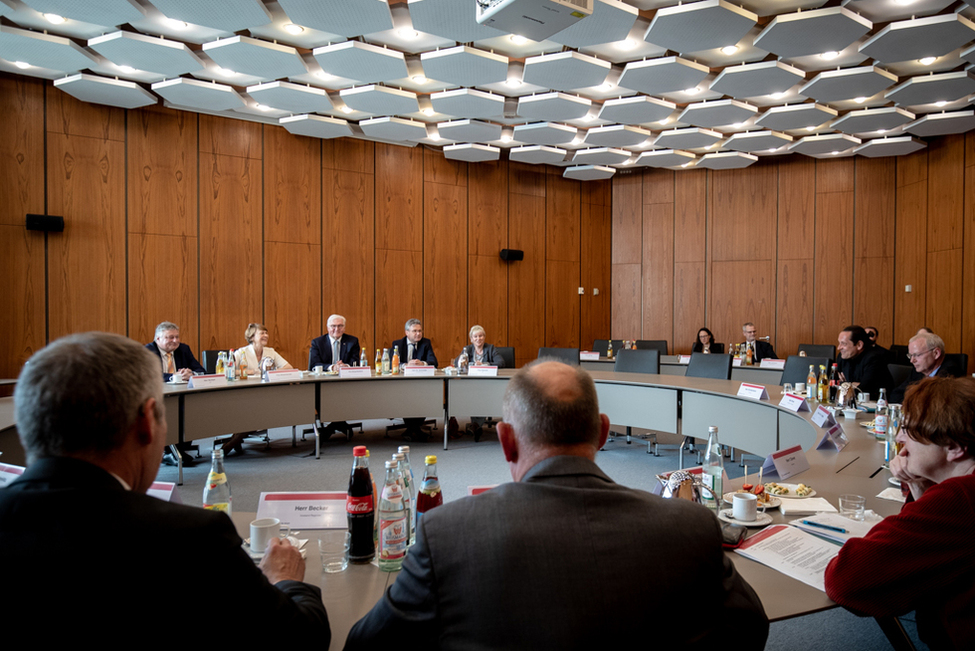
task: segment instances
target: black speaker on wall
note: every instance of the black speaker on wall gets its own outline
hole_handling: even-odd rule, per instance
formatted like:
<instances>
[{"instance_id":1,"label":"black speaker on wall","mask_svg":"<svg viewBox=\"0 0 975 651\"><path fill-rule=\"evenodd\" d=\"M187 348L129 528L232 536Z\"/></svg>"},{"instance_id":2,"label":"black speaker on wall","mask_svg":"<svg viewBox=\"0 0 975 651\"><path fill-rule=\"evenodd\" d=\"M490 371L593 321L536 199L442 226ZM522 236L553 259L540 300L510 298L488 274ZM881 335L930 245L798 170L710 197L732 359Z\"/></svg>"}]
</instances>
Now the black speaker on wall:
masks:
<instances>
[{"instance_id":1,"label":"black speaker on wall","mask_svg":"<svg viewBox=\"0 0 975 651\"><path fill-rule=\"evenodd\" d=\"M27 230L43 231L48 232L64 232L64 221L63 217L37 214L26 214L26 226Z\"/></svg>"},{"instance_id":2,"label":"black speaker on wall","mask_svg":"<svg viewBox=\"0 0 975 651\"><path fill-rule=\"evenodd\" d=\"M500 256L502 260L509 262L514 261L522 261L524 258L524 251L515 249L502 249L500 252Z\"/></svg>"}]
</instances>

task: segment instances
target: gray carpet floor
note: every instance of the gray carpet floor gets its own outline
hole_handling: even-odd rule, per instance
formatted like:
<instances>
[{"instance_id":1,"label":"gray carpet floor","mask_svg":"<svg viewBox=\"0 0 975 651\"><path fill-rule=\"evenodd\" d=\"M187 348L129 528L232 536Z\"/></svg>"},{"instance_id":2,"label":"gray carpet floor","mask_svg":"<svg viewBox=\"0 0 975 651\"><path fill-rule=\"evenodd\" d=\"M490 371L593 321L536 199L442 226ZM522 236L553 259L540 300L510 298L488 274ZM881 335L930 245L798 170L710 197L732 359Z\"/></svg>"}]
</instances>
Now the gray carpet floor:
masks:
<instances>
[{"instance_id":1,"label":"gray carpet floor","mask_svg":"<svg viewBox=\"0 0 975 651\"><path fill-rule=\"evenodd\" d=\"M244 443L244 455L231 455L224 465L231 485L234 511L255 512L261 491L347 490L351 468L353 445L366 445L370 451L371 468L378 483L383 475L383 463L401 445L411 445L410 456L415 475L422 476L423 458L430 453L438 457L438 470L445 500L449 501L466 495L468 486L491 485L510 481L510 475L494 430L486 429L481 441L476 444L470 435L450 442L450 450L444 451L442 421L427 443L405 443L396 431L386 437L385 428L390 421L363 421L363 434L357 430L351 443L338 434L322 444L320 459L314 459L314 437L310 434L302 441L299 427L297 446L293 447L291 428L270 429L270 446L255 438ZM824 649L879 650L892 648L873 619L859 617L838 608L772 624L767 649L773 651L820 651ZM597 463L609 476L622 485L650 491L656 483L655 474L677 468L677 452L674 448L662 449L659 458L648 454L646 443L636 438L629 446L620 435L598 454ZM184 483L178 490L182 503L201 507L203 487L207 476L212 439L198 441L202 456L193 468L184 468ZM162 481L177 481L177 468L163 465L157 478ZM725 467L730 478L741 477L744 469L726 459ZM918 649L927 649L918 641L911 617L903 621ZM677 438L661 435L660 443L675 443ZM756 457L747 457L753 465L750 473L757 469L759 461ZM694 459L685 457L687 465L693 465Z\"/></svg>"}]
</instances>

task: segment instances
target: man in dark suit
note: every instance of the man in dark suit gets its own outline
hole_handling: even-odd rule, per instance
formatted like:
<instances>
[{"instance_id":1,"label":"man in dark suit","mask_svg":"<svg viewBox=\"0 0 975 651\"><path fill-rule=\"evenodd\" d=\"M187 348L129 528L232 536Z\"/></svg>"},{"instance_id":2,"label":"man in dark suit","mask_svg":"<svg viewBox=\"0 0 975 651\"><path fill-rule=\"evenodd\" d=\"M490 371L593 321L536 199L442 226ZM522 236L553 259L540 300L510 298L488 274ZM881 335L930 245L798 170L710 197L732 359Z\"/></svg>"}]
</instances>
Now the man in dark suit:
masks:
<instances>
[{"instance_id":1,"label":"man in dark suit","mask_svg":"<svg viewBox=\"0 0 975 651\"><path fill-rule=\"evenodd\" d=\"M312 340L309 357L309 371L313 370L316 365L321 365L327 370L336 370L342 366L355 366L359 363L360 347L358 339L345 333L346 321L345 317L334 313L327 319L327 327L328 333Z\"/></svg>"},{"instance_id":2,"label":"man in dark suit","mask_svg":"<svg viewBox=\"0 0 975 651\"><path fill-rule=\"evenodd\" d=\"M753 362L756 366L764 359L777 359L773 346L767 342L756 339L757 329L753 323L749 322L742 325L742 329L745 340L743 343L744 349L751 347L753 354Z\"/></svg>"},{"instance_id":3,"label":"man in dark suit","mask_svg":"<svg viewBox=\"0 0 975 651\"><path fill-rule=\"evenodd\" d=\"M184 382L195 373L205 374L205 368L198 362L189 346L180 342L179 326L170 322L161 322L155 329L154 341L146 344L147 348L160 358L163 380L167 382L171 380L174 374L179 375Z\"/></svg>"},{"instance_id":4,"label":"man in dark suit","mask_svg":"<svg viewBox=\"0 0 975 651\"><path fill-rule=\"evenodd\" d=\"M498 424L499 439L514 481L476 496L459 499L425 513L418 521L416 539L393 586L349 634L345 649L383 648L408 639L415 648L596 649L606 646L607 634L618 640L646 639L648 633L659 648L700 649L719 647L730 633L744 649L763 649L770 628L760 601L723 552L720 522L703 506L679 499L667 499L617 485L594 464L596 452L607 439L609 419L599 412L594 382L583 369L551 361L524 366L510 381L503 400L503 421ZM639 617L618 616L639 603ZM702 612L691 604L707 604Z\"/></svg>"},{"instance_id":5,"label":"man in dark suit","mask_svg":"<svg viewBox=\"0 0 975 651\"><path fill-rule=\"evenodd\" d=\"M881 387L891 391L893 381L887 366L887 354L873 346L864 329L857 325L851 325L839 333L837 346L840 359L838 363L841 381L857 383L860 390L869 393L872 399L877 400Z\"/></svg>"},{"instance_id":6,"label":"man in dark suit","mask_svg":"<svg viewBox=\"0 0 975 651\"><path fill-rule=\"evenodd\" d=\"M393 342L390 347L390 355L392 355L394 348L398 348L401 364L416 365L430 365L435 367L439 364L432 348L431 340L423 337L422 323L418 319L412 318L405 323L405 337Z\"/></svg>"},{"instance_id":7,"label":"man in dark suit","mask_svg":"<svg viewBox=\"0 0 975 651\"><path fill-rule=\"evenodd\" d=\"M270 544L258 569L247 555L230 519L223 513L169 503L144 495L156 476L167 432L158 361L134 341L109 333L84 333L60 339L34 355L22 371L14 394L18 433L30 464L23 475L0 492L0 557L4 558L4 578L16 586L17 597L5 603L5 617L10 626L41 622L46 636L64 640L83 631L96 631L100 641L113 645L132 644L134 631L152 631L176 605L191 600L212 605L206 617L183 618L178 624L179 633L193 640L213 635L216 617L222 621L221 634L245 642L256 630L239 619L247 612L259 613L258 633L313 636L327 644L331 635L319 588L303 583L305 564L299 551L283 540ZM50 617L38 619L38 608L50 610ZM58 562L67 551L74 562ZM189 566L199 571L173 574Z\"/></svg>"},{"instance_id":8,"label":"man in dark suit","mask_svg":"<svg viewBox=\"0 0 975 651\"><path fill-rule=\"evenodd\" d=\"M924 332L917 334L909 340L908 349L908 355L914 369L902 384L891 391L889 402L897 404L903 402L907 389L914 384L927 377L954 377L955 373L945 362L944 342L940 336Z\"/></svg>"}]
</instances>

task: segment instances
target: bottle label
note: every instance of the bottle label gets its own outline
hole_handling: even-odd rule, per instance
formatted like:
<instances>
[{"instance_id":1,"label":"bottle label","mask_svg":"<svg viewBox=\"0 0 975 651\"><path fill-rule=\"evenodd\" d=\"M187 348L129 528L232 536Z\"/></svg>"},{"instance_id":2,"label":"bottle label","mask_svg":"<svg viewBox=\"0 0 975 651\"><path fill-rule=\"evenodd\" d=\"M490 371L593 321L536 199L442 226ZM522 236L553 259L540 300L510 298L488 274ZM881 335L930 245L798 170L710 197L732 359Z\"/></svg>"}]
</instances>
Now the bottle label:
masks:
<instances>
[{"instance_id":1,"label":"bottle label","mask_svg":"<svg viewBox=\"0 0 975 651\"><path fill-rule=\"evenodd\" d=\"M379 556L383 559L398 559L405 556L407 547L408 535L407 519L401 511L401 516L390 519L380 519L379 541L380 551Z\"/></svg>"},{"instance_id":2,"label":"bottle label","mask_svg":"<svg viewBox=\"0 0 975 651\"><path fill-rule=\"evenodd\" d=\"M888 416L885 414L878 414L875 418L875 422L874 429L877 434L885 434L888 428Z\"/></svg>"},{"instance_id":3,"label":"bottle label","mask_svg":"<svg viewBox=\"0 0 975 651\"><path fill-rule=\"evenodd\" d=\"M373 495L371 493L363 496L358 496L348 495L347 498L346 509L348 514L361 514L372 513L374 509Z\"/></svg>"},{"instance_id":4,"label":"bottle label","mask_svg":"<svg viewBox=\"0 0 975 651\"><path fill-rule=\"evenodd\" d=\"M216 473L211 471L208 475L207 482L211 490L216 486L228 483L227 482L226 473Z\"/></svg>"},{"instance_id":5,"label":"bottle label","mask_svg":"<svg viewBox=\"0 0 975 651\"><path fill-rule=\"evenodd\" d=\"M206 510L221 511L229 515L231 513L230 508L230 502L220 502L222 503L203 504L203 508Z\"/></svg>"}]
</instances>

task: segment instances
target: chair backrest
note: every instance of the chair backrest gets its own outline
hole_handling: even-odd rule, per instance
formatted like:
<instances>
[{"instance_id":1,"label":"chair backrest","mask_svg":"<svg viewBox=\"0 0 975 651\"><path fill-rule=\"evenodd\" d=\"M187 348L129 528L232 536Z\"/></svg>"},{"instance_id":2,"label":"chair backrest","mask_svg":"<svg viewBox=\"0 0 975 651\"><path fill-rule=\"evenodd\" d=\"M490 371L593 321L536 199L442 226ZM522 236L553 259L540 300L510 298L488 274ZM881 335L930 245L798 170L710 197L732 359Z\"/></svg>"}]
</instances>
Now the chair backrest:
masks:
<instances>
[{"instance_id":1,"label":"chair backrest","mask_svg":"<svg viewBox=\"0 0 975 651\"><path fill-rule=\"evenodd\" d=\"M557 359L571 365L579 365L579 348L574 348L540 347L538 353L539 358L545 357Z\"/></svg>"},{"instance_id":2,"label":"chair backrest","mask_svg":"<svg viewBox=\"0 0 975 651\"><path fill-rule=\"evenodd\" d=\"M504 360L505 368L515 368L515 348L506 346L507 347L496 346L495 349L499 356Z\"/></svg>"},{"instance_id":3,"label":"chair backrest","mask_svg":"<svg viewBox=\"0 0 975 651\"><path fill-rule=\"evenodd\" d=\"M908 346L904 345L892 345L888 350L890 363L901 365L907 364L906 360L908 352Z\"/></svg>"},{"instance_id":4,"label":"chair backrest","mask_svg":"<svg viewBox=\"0 0 975 651\"><path fill-rule=\"evenodd\" d=\"M964 377L969 374L967 373L968 365L968 355L964 353L947 354L947 352L944 357L944 361L943 363L952 374L957 377Z\"/></svg>"},{"instance_id":5,"label":"chair backrest","mask_svg":"<svg viewBox=\"0 0 975 651\"><path fill-rule=\"evenodd\" d=\"M658 350L661 355L668 355L668 345L666 340L636 340L636 348L639 350Z\"/></svg>"},{"instance_id":6,"label":"chair backrest","mask_svg":"<svg viewBox=\"0 0 975 651\"><path fill-rule=\"evenodd\" d=\"M216 374L216 364L218 356L221 351L217 350L202 350L202 362L207 374Z\"/></svg>"},{"instance_id":7,"label":"chair backrest","mask_svg":"<svg viewBox=\"0 0 975 651\"><path fill-rule=\"evenodd\" d=\"M914 369L912 365L892 364L888 364L887 367L893 380L892 387L895 388L904 383Z\"/></svg>"},{"instance_id":8,"label":"chair backrest","mask_svg":"<svg viewBox=\"0 0 975 651\"><path fill-rule=\"evenodd\" d=\"M608 352L608 348L609 340L595 339L591 351L598 352L602 356L606 356ZM614 351L619 351L622 345L623 340L617 339L613 339L612 342Z\"/></svg>"},{"instance_id":9,"label":"chair backrest","mask_svg":"<svg viewBox=\"0 0 975 651\"><path fill-rule=\"evenodd\" d=\"M800 344L798 348L798 352L805 352L807 356L818 357L824 357L830 360L834 360L836 356L836 349L835 345Z\"/></svg>"},{"instance_id":10,"label":"chair backrest","mask_svg":"<svg viewBox=\"0 0 975 651\"><path fill-rule=\"evenodd\" d=\"M687 368L685 376L690 377L720 379L730 379L731 375L732 359L730 355L723 355L699 353L693 353Z\"/></svg>"},{"instance_id":11,"label":"chair backrest","mask_svg":"<svg viewBox=\"0 0 975 651\"><path fill-rule=\"evenodd\" d=\"M659 362L660 354L658 350L638 350L626 349L619 351L615 362L614 371L619 372L631 372L653 374L659 374Z\"/></svg>"},{"instance_id":12,"label":"chair backrest","mask_svg":"<svg viewBox=\"0 0 975 651\"><path fill-rule=\"evenodd\" d=\"M831 359L824 357L815 357L794 355L790 355L787 359L785 364L780 382L780 386L787 383L794 384L807 381L809 366L813 365L818 378L819 368L820 365L826 366L828 370L832 362Z\"/></svg>"}]
</instances>

